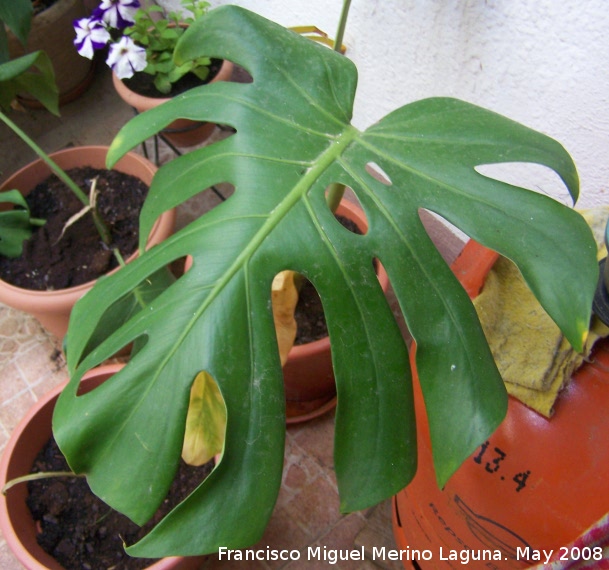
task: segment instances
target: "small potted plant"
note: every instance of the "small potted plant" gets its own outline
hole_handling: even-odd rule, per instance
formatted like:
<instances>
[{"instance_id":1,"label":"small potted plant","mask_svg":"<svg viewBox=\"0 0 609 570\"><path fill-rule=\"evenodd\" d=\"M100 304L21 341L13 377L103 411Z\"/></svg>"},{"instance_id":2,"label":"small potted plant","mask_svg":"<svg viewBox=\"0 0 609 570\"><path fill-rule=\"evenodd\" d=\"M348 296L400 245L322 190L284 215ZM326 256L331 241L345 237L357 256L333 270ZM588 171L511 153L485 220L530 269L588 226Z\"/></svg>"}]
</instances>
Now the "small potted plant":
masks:
<instances>
[{"instance_id":1,"label":"small potted plant","mask_svg":"<svg viewBox=\"0 0 609 570\"><path fill-rule=\"evenodd\" d=\"M51 421L55 404L63 386L59 385L40 398L22 419L11 435L0 463L0 486L4 487L0 500L0 528L11 550L27 570L63 570L67 568L82 568L85 563L95 567L115 567L154 570L195 570L201 566L204 557L169 557L158 560L140 560L128 558L122 550L122 541L131 539L117 533L139 533L137 527L108 510L105 505L98 503L87 490L85 484L62 466L57 467L54 461L61 461L52 441ZM89 372L84 380L83 393L96 389L121 369L122 364L115 363L101 366ZM194 470L184 469L182 481L175 489L176 495L185 494L192 471L203 475L211 469L211 463ZM49 456L53 456L52 471L40 471L40 466L44 467ZM28 485L42 486L34 491L36 499L31 499L31 489ZM38 465L36 473L31 472L34 465Z\"/></svg>"},{"instance_id":2,"label":"small potted plant","mask_svg":"<svg viewBox=\"0 0 609 570\"><path fill-rule=\"evenodd\" d=\"M75 225L88 211L99 234L94 234L95 249L108 251L112 248L106 226L94 199L100 194L93 192L94 184L84 190L65 173L67 169L84 166L105 170L106 147L77 147L63 150L49 156L7 116L17 94L26 91L50 111L58 115L58 92L50 62L45 52L35 52L18 58L0 62L0 120L11 129L39 155L38 159L7 178L0 187L5 208L0 218L0 234L4 268L11 264L9 258L22 258L22 244L47 223L43 215L32 221L27 209L28 205L24 197L53 173L67 186L80 212L72 218L67 218L64 227L48 245L51 250L57 250L66 231L76 231L76 235L83 236ZM0 298L5 304L32 314L51 332L60 338L65 335L70 312L76 300L92 287L93 277L59 287L48 283L33 287L24 286L23 282L6 279L0 280ZM137 183L150 184L156 168L151 162L131 152L129 157L118 167L117 171L136 178ZM7 25L19 33L23 40L27 35L30 12L23 7L23 11L16 10L5 15ZM175 217L174 211L158 222L150 236L150 246L171 233ZM65 209L65 201L57 209L61 215ZM44 208L50 204L48 196L43 201ZM116 254L118 266L122 263L120 254ZM86 266L94 264L89 260L81 264ZM100 268L95 277L105 272ZM38 272L40 267L35 266L32 272ZM34 64L36 71L29 70ZM107 255L101 255L110 261Z\"/></svg>"},{"instance_id":3,"label":"small potted plant","mask_svg":"<svg viewBox=\"0 0 609 570\"><path fill-rule=\"evenodd\" d=\"M92 212L88 203L94 203L82 190L78 201L75 194L65 202L58 200L46 203L55 205L49 214L62 225L58 227L45 224L50 219L40 214L35 226L25 221L20 228L30 230L19 235L19 249L4 254L1 261L0 300L13 308L29 313L37 319L48 332L61 339L65 336L71 311L76 301L88 291L98 277L115 270L124 262L122 258L129 262L137 255L135 242L125 250L123 238L130 242L127 217L137 220L138 200L123 201L123 188L133 187L136 197L143 194L152 181L156 168L150 161L135 153L131 153L111 172L106 173L105 163L108 146L77 146L52 153L46 157L54 166L50 168L45 158L39 158L11 175L0 187L2 191L17 192L27 200L36 187L46 183L53 191L59 179L51 176L55 173L78 173L79 181L87 185L87 172L95 172L99 187L110 191L111 201L101 198L98 202L105 212L105 220L116 230L111 238L97 232L107 223L95 226L90 213L81 217L78 213ZM158 243L173 231L175 211L159 219L149 236L148 247ZM121 177L118 194L112 190L116 177ZM88 251L86 260L80 259L81 251ZM13 208L8 214L17 215L23 213ZM108 209L109 203L114 203L115 208ZM28 243L23 252L21 243ZM83 240L73 240L79 234ZM114 249L122 241L119 251Z\"/></svg>"},{"instance_id":4,"label":"small potted plant","mask_svg":"<svg viewBox=\"0 0 609 570\"><path fill-rule=\"evenodd\" d=\"M235 185L232 197L103 282L76 305L68 333L70 382L57 401L53 433L74 471L85 474L93 491L137 522L147 521L165 495L181 450L193 378L205 370L218 384L228 412L222 459L210 477L129 552L138 556L198 553L249 546L259 539L272 512L281 481L284 454L285 420L282 374L270 306L270 285L276 273L289 268L307 277L320 293L328 325L338 396L335 438L335 468L343 511L361 510L389 497L407 485L416 472L416 440L411 367L406 344L374 273L375 258L386 270L408 326L417 343L417 365L430 426L436 476L440 486L501 422L508 406L505 390L469 298L426 234L418 213L422 207L439 214L480 242L514 260L535 294L575 348L582 349L598 274L595 240L581 215L547 197L477 173L477 165L501 162L536 162L555 170L576 200L579 180L572 159L558 142L494 113L452 98L433 98L405 105L362 133L350 124L357 74L354 65L346 58L242 8L226 5L211 11L184 33L174 54L179 64L203 54L240 63L255 79L251 84L219 83L207 85L133 119L120 131L109 152L109 164L176 118L186 116L232 125L237 134L173 160L158 171L140 219L143 236L159 214L217 182ZM159 269L188 254L194 259L191 269L137 313L112 320L102 337L96 332L123 299ZM85 397L77 395L82 374L128 344L141 339L141 349L105 388ZM335 183L351 187L369 220L366 234L355 235L336 222L325 191Z\"/></svg>"},{"instance_id":5,"label":"small potted plant","mask_svg":"<svg viewBox=\"0 0 609 570\"><path fill-rule=\"evenodd\" d=\"M209 3L202 0L182 0L183 8L192 14L188 17L176 12L165 13L161 7L155 5L142 9L138 0L120 0L112 2L103 0L90 17L77 20L74 25L76 34L74 43L80 55L91 59L96 51L108 47L107 65L112 68L114 85L121 98L139 112L149 109L186 90L205 83L230 80L233 67L231 61L212 59L204 54L176 66L173 56L176 44L187 27L203 17L208 11ZM213 131L213 124L195 122L182 119L165 128L162 134L178 146L191 146L205 140Z\"/></svg>"}]
</instances>

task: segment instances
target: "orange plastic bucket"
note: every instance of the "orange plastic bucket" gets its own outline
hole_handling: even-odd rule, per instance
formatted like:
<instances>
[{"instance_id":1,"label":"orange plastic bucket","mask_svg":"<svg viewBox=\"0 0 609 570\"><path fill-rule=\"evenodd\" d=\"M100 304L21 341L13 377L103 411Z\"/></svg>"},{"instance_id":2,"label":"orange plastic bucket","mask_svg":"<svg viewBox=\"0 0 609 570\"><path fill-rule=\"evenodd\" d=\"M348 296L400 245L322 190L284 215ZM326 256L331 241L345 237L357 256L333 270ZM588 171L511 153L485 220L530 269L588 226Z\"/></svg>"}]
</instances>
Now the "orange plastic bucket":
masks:
<instances>
[{"instance_id":1,"label":"orange plastic bucket","mask_svg":"<svg viewBox=\"0 0 609 570\"><path fill-rule=\"evenodd\" d=\"M556 403L554 416L548 420L510 396L507 416L495 433L463 464L442 490L438 489L433 469L428 428L415 370L415 393L417 409L419 464L414 481L394 498L393 507L394 534L405 568L413 568L412 559L423 569L436 568L513 569L542 563L546 560L544 551L557 553L609 511L609 358L609 341L605 339L597 343L589 361L576 371L569 386L561 393ZM496 259L496 254L474 242L469 242L453 269L472 297L479 292L486 274ZM566 558L585 557L592 562L600 554L592 548L574 552L565 550ZM414 371L414 350L411 359Z\"/></svg>"}]
</instances>

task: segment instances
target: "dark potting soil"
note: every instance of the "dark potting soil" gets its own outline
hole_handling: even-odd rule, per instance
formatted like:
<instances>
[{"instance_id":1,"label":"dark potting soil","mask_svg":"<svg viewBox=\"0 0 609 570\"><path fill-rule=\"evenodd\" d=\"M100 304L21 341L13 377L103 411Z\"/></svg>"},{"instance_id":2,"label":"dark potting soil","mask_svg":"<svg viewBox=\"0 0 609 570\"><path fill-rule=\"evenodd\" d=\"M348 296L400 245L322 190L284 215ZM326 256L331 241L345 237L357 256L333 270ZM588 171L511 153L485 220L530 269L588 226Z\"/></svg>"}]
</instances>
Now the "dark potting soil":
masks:
<instances>
[{"instance_id":1,"label":"dark potting soil","mask_svg":"<svg viewBox=\"0 0 609 570\"><path fill-rule=\"evenodd\" d=\"M173 97L191 89L209 83L217 75L223 63L222 59L211 59L211 63L209 67L209 73L206 79L202 81L195 75L191 73L185 75L173 84L170 93L166 94L159 92L154 85L154 76L143 72L134 74L133 77L121 80L132 91L144 96L154 98L162 98Z\"/></svg>"},{"instance_id":2,"label":"dark potting soil","mask_svg":"<svg viewBox=\"0 0 609 570\"><path fill-rule=\"evenodd\" d=\"M137 249L139 226L139 214L148 190L148 186L136 177L119 172L86 167L67 170L68 174L88 196L92 179L98 176L97 187L98 192L97 207L100 214L110 229L112 237L110 248L103 243L92 220L92 215L88 213L70 226L62 233L67 221L84 207L74 194L53 174L29 193L26 199L33 217L46 220L45 225L36 229L30 239L25 241L22 256L12 259L0 256L0 278L13 285L32 290L53 290L71 287L93 280L115 268L118 264L111 250L117 247L125 259Z\"/></svg>"},{"instance_id":3,"label":"dark potting soil","mask_svg":"<svg viewBox=\"0 0 609 570\"><path fill-rule=\"evenodd\" d=\"M301 345L321 339L328 335L328 331L321 300L315 288L310 281L305 280L299 293L298 301L294 315L297 325L297 331L294 345ZM361 231L353 221L343 216L337 216L338 221L345 227L354 233L361 235Z\"/></svg>"},{"instance_id":4,"label":"dark potting soil","mask_svg":"<svg viewBox=\"0 0 609 570\"><path fill-rule=\"evenodd\" d=\"M113 510L90 491L85 479L77 477L45 478L29 482L27 503L40 530L37 538L41 547L52 556L67 570L140 570L152 564L153 560L129 557L124 551L123 543L132 544L144 536L166 514L189 494L213 470L213 461L199 467L191 467L181 461L179 471L167 497L151 521L140 527L121 514ZM68 470L68 465L52 437L35 460L32 472Z\"/></svg>"},{"instance_id":5,"label":"dark potting soil","mask_svg":"<svg viewBox=\"0 0 609 570\"><path fill-rule=\"evenodd\" d=\"M301 345L318 340L328 335L327 326L320 297L310 281L305 280L299 292L299 296L294 315L297 325L296 337L294 343L296 345Z\"/></svg>"}]
</instances>

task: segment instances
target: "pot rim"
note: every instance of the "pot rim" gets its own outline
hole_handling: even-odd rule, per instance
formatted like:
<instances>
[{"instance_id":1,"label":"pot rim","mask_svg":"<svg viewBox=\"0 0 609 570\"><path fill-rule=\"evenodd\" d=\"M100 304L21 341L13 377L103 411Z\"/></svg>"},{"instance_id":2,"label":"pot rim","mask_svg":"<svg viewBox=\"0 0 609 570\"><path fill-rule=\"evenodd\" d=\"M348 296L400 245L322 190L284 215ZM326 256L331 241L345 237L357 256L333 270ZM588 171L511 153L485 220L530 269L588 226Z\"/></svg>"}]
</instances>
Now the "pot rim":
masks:
<instances>
[{"instance_id":1,"label":"pot rim","mask_svg":"<svg viewBox=\"0 0 609 570\"><path fill-rule=\"evenodd\" d=\"M138 93L132 90L112 71L112 79L114 87L117 92L124 101L139 111L160 105L172 99L172 96L164 97L149 97ZM232 74L234 64L229 60L223 58L223 62L217 74L208 84L211 84L220 81L229 81Z\"/></svg>"}]
</instances>

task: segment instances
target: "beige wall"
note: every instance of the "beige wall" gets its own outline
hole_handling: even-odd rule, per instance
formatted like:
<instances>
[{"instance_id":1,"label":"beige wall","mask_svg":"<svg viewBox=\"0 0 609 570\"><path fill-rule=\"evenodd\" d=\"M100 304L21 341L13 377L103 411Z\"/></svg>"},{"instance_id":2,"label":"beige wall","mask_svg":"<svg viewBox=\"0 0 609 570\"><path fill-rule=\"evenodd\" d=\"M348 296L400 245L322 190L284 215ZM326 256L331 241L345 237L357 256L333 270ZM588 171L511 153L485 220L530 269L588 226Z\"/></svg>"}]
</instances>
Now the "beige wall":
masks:
<instances>
[{"instance_id":1,"label":"beige wall","mask_svg":"<svg viewBox=\"0 0 609 570\"><path fill-rule=\"evenodd\" d=\"M607 202L606 190L609 186L609 40L609 3L603 0L353 0L345 39L349 57L358 65L360 80L353 124L363 129L390 111L408 102L429 96L446 95L458 97L487 107L555 137L571 152L578 166L582 183L581 206ZM341 8L341 0L234 0L239 4L285 25L314 24L334 35ZM540 175L536 170L529 185L564 199L561 185L552 176ZM165 4L179 6L179 0L158 0ZM228 3L223 0L213 0L214 5Z\"/></svg>"}]
</instances>

